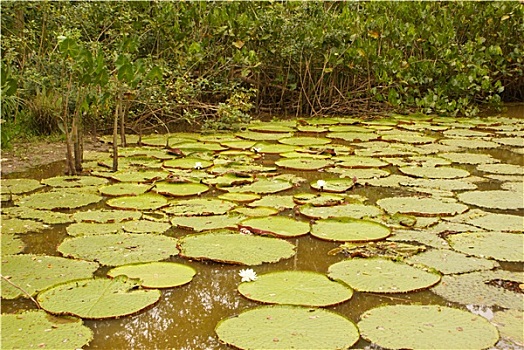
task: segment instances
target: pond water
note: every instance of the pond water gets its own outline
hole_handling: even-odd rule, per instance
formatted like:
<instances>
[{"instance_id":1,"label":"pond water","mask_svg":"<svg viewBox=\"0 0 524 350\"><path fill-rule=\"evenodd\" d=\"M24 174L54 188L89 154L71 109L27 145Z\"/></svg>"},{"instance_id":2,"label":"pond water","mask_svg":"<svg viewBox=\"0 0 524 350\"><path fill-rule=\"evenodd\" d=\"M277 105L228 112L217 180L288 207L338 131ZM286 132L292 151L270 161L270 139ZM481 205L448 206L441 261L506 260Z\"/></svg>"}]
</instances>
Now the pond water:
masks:
<instances>
[{"instance_id":1,"label":"pond water","mask_svg":"<svg viewBox=\"0 0 524 350\"><path fill-rule=\"evenodd\" d=\"M198 272L192 281L184 286L162 290L161 301L134 315L109 320L84 320L84 324L94 331L94 339L85 349L183 349L187 350L214 349L233 349L221 343L215 333L215 328L220 320L236 315L261 304L243 297L237 290L240 280L239 273L245 266L206 261L197 261L175 256L167 260L191 266ZM356 323L362 313L377 306L403 304L442 305L470 311L490 319L494 313L503 309L497 306L467 305L446 300L429 289L415 292L388 294L364 292L355 292L351 300L325 308L344 316ZM296 246L296 255L291 258L251 267L259 275L274 271L291 270L313 271L326 274L330 265L346 259L344 254L327 254L332 250L340 246L342 242L333 242L318 239L309 235L285 239ZM498 124L495 116L480 125L466 124L464 119L428 120L419 125L443 126L443 130L414 128L420 135L435 137L435 143L456 138L452 133L445 134L446 130L473 131L488 132L486 140L505 137L522 139L524 131L524 119L506 119L524 116L523 106L514 106L499 118L504 121ZM20 235L26 246L24 253L59 255L56 248L67 236L66 225L54 225L42 232ZM414 196L415 192L401 186L386 187L367 184L371 179L358 178L356 185L344 194L366 198L365 205L376 205L379 199L400 196ZM519 145L513 146L502 145L491 148L467 148L457 147L456 153L487 154L503 163L524 166L522 141ZM505 182L518 182L522 192L522 173L517 181L510 175L501 173L498 179L487 177L488 173L478 170L476 164L452 163L454 168L467 170L473 176L479 177L478 191L499 190ZM278 193L278 195L292 195L305 192L318 193L309 186L318 180L337 177L334 172L311 170L292 170L278 167L278 173L295 175L306 180L292 189ZM49 166L13 176L40 179L61 175L64 164L58 163ZM32 309L36 306L28 299L2 300L2 313L10 313L25 309ZM507 209L481 207L484 212L502 213L524 217L523 205ZM381 133L387 130L391 123L378 121L359 125L368 128L370 132ZM503 270L523 272L523 262L499 262ZM297 212L296 208L283 210L279 215L291 217L305 222L311 220ZM178 238L193 233L190 229L172 228L165 235ZM259 164L272 165L281 157L277 155L267 155L255 161ZM332 145L350 146L359 149L361 142L333 139ZM381 348L361 338L352 348ZM395 175L402 175L397 164L381 168ZM327 133L296 132L295 136L323 137ZM215 189L201 196L205 197L215 197L225 192ZM101 277L105 276L110 267L101 267L95 274ZM497 347L522 348L518 345L502 342ZM108 208L104 203L79 209ZM392 126L402 133L410 130ZM400 139L389 144L405 144ZM480 208L469 203L470 210ZM479 138L474 136L464 136L469 140ZM391 157L402 160L406 156ZM5 203L4 207L10 207L13 203ZM498 128L500 125L511 125L507 127ZM454 191L455 196L463 191ZM399 123L409 123L400 119ZM426 192L423 196L432 196Z\"/></svg>"}]
</instances>

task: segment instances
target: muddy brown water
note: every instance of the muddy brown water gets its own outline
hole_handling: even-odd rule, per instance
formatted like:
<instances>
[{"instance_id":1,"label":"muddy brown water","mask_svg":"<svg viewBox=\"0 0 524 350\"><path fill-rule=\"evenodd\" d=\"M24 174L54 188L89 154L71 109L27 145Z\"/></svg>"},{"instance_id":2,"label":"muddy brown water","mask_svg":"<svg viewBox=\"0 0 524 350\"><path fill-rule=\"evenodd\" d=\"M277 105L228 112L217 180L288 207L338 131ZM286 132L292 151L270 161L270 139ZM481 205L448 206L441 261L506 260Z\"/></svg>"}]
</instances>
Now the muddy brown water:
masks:
<instances>
[{"instance_id":1,"label":"muddy brown water","mask_svg":"<svg viewBox=\"0 0 524 350\"><path fill-rule=\"evenodd\" d=\"M135 315L110 320L84 320L84 323L94 331L94 339L85 349L179 349L190 350L213 349L231 349L231 347L221 344L213 331L220 320L235 315L244 310L260 305L241 296L236 289L240 281L238 273L244 267L213 262L192 261L179 257L171 257L169 261L190 265L198 272L191 283L181 287L163 290L161 300L153 306ZM292 258L272 264L265 264L253 267L257 274L281 270L306 270L326 273L330 265L343 259L342 255L328 255L328 251L339 246L339 243L323 241L308 235L303 237L287 239L297 246L297 254ZM377 306L387 304L431 304L446 305L464 309L465 306L451 303L427 290L413 293L382 295L371 293L355 293L349 301L327 308L345 316L356 323L363 312ZM58 255L56 248L66 236L66 225L56 225L42 233L21 235L27 247L23 253ZM9 178L20 177L41 179L63 174L64 166L62 161L23 173L9 174ZM351 194L360 194L369 198L368 204L374 204L377 199L400 193L398 189L359 186L351 190ZM502 148L483 152L510 164L524 165L523 156ZM25 309L32 309L36 306L26 299L2 300L2 313L10 313ZM309 180L319 179L319 173L314 171L297 172L285 170L281 173L293 173ZM524 105L508 108L507 117L524 117ZM487 307L473 308L469 310L489 317L495 310ZM523 271L523 264L515 263L502 263L503 268L515 271ZM167 234L176 237L191 233L190 231L176 228ZM497 189L501 183L493 181L482 185L484 189ZM300 187L283 193L304 192L310 191L309 186L305 184ZM353 348L361 348L370 347L369 343L361 339ZM102 267L96 274L103 277L108 268ZM476 175L474 165L462 167ZM506 211L512 214L524 215L524 211ZM289 210L281 215L295 215Z\"/></svg>"}]
</instances>

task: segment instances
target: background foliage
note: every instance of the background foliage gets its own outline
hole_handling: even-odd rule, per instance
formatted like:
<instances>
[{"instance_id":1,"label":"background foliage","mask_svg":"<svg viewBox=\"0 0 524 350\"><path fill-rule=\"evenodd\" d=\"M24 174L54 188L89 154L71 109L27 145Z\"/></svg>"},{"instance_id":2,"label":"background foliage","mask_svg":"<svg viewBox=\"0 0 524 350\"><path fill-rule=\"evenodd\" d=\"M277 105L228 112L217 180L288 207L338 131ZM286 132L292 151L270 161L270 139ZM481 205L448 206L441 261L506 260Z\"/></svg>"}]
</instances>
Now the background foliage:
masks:
<instances>
[{"instance_id":1,"label":"background foliage","mask_svg":"<svg viewBox=\"0 0 524 350\"><path fill-rule=\"evenodd\" d=\"M160 125L169 128L169 124L183 121L209 129L233 128L255 114L311 115L372 113L379 110L414 111L451 115L476 115L481 107L498 107L501 101L523 101L524 11L520 2L184 2L141 1L125 2L21 2L1 2L1 19L2 146L21 133L47 134L66 128L68 115L79 116L86 127L101 132L109 130L114 110L120 108L126 119L126 128L136 132Z\"/></svg>"}]
</instances>

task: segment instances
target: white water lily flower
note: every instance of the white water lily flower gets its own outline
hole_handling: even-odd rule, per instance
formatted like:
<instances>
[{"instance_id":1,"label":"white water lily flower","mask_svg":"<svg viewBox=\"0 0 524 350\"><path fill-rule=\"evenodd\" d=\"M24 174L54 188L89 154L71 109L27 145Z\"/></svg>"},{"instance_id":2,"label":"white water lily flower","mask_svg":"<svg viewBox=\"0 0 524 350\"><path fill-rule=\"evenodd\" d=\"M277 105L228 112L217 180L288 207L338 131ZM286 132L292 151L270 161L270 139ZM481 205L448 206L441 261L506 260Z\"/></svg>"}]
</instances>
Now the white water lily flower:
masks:
<instances>
[{"instance_id":1,"label":"white water lily flower","mask_svg":"<svg viewBox=\"0 0 524 350\"><path fill-rule=\"evenodd\" d=\"M239 274L242 279L241 278L241 282L246 282L255 281L258 277L255 271L251 269L243 269L241 270L240 270Z\"/></svg>"},{"instance_id":2,"label":"white water lily flower","mask_svg":"<svg viewBox=\"0 0 524 350\"><path fill-rule=\"evenodd\" d=\"M201 169L202 169L202 163L200 162L196 162L194 168L198 170Z\"/></svg>"},{"instance_id":3,"label":"white water lily flower","mask_svg":"<svg viewBox=\"0 0 524 350\"><path fill-rule=\"evenodd\" d=\"M322 180L318 180L316 184L317 186L318 187L322 189L323 189L326 184L326 181Z\"/></svg>"}]
</instances>

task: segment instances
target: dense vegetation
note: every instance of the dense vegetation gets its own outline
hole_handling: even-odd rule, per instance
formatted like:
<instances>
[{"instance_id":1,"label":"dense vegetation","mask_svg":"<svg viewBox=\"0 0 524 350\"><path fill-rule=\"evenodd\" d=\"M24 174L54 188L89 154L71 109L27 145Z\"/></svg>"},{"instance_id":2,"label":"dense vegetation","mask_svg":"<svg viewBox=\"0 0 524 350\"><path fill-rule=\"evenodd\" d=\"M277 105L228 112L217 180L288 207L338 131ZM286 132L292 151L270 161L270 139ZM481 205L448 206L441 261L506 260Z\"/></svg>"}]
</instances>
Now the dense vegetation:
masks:
<instances>
[{"instance_id":1,"label":"dense vegetation","mask_svg":"<svg viewBox=\"0 0 524 350\"><path fill-rule=\"evenodd\" d=\"M414 111L452 115L475 115L481 107L498 107L502 100L523 100L524 10L520 2L226 2L171 2L151 1L129 2L19 2L2 2L1 11L2 145L6 144L20 132L46 134L61 130L72 139L82 127L106 131L116 127L117 115L128 130L137 131L183 121L213 129L230 128L256 114L284 115L362 114L380 110Z\"/></svg>"}]
</instances>

